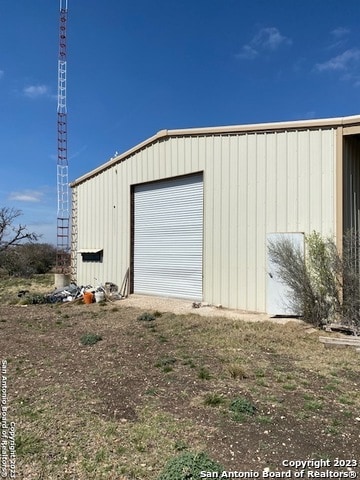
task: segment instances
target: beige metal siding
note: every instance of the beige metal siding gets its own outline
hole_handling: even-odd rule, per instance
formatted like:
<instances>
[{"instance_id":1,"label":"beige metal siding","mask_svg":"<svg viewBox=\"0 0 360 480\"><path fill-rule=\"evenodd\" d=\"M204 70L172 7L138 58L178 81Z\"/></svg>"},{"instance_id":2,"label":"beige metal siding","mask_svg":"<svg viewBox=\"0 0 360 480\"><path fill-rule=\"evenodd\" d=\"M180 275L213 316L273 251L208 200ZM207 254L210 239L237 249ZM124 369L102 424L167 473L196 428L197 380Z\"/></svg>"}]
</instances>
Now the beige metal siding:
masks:
<instances>
[{"instance_id":1,"label":"beige metal siding","mask_svg":"<svg viewBox=\"0 0 360 480\"><path fill-rule=\"evenodd\" d=\"M266 234L270 232L309 232L316 230L324 234L334 233L335 129L330 127L325 129L254 132L233 134L165 137L147 145L97 175L77 184L78 196L78 248L104 248L104 264L85 264L78 258L78 283L92 283L95 276L100 281L121 282L130 261L130 185L202 171L204 172L204 235L203 284L205 301L233 308L261 311L266 310Z\"/></svg>"}]
</instances>

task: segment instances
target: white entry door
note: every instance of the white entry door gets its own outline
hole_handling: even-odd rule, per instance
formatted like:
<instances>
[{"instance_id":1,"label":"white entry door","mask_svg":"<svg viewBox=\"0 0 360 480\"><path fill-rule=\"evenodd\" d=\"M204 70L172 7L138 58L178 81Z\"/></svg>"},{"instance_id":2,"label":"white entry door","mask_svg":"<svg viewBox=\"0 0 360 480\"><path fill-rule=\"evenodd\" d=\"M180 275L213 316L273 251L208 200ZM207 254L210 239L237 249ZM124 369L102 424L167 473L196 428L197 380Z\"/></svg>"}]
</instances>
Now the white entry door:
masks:
<instances>
[{"instance_id":1,"label":"white entry door","mask_svg":"<svg viewBox=\"0 0 360 480\"><path fill-rule=\"evenodd\" d=\"M267 275L268 275L267 288L267 313L272 316L296 316L301 315L301 312L295 311L291 306L289 301L292 293L289 287L283 283L279 275L277 267L271 260L268 254ZM271 233L267 235L267 249L270 243L275 243L284 239L290 240L294 247L299 249L304 254L304 233Z\"/></svg>"}]
</instances>

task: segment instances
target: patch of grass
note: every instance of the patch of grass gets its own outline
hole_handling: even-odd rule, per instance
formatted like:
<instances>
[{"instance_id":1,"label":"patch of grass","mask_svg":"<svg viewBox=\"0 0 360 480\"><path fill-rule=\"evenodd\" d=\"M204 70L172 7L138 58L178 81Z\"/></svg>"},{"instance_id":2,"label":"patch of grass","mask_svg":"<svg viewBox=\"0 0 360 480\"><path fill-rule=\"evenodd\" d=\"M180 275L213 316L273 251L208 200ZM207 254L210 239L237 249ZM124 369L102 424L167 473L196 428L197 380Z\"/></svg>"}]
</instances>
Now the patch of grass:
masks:
<instances>
[{"instance_id":1,"label":"patch of grass","mask_svg":"<svg viewBox=\"0 0 360 480\"><path fill-rule=\"evenodd\" d=\"M82 335L80 339L81 344L85 346L86 345L93 345L102 340L102 338L100 335L92 333L88 333L83 335Z\"/></svg>"},{"instance_id":2,"label":"patch of grass","mask_svg":"<svg viewBox=\"0 0 360 480\"><path fill-rule=\"evenodd\" d=\"M32 433L22 432L16 431L15 442L16 454L20 457L27 456L36 455L41 453L43 449L43 444L40 438Z\"/></svg>"},{"instance_id":3,"label":"patch of grass","mask_svg":"<svg viewBox=\"0 0 360 480\"><path fill-rule=\"evenodd\" d=\"M282 385L283 389L290 391L293 391L297 389L297 386L293 383L286 383Z\"/></svg>"},{"instance_id":4,"label":"patch of grass","mask_svg":"<svg viewBox=\"0 0 360 480\"><path fill-rule=\"evenodd\" d=\"M333 383L330 383L326 385L325 384L324 389L328 391L333 392L338 390L338 388L337 384Z\"/></svg>"},{"instance_id":5,"label":"patch of grass","mask_svg":"<svg viewBox=\"0 0 360 480\"><path fill-rule=\"evenodd\" d=\"M101 448L101 449L97 451L94 458L95 462L95 463L99 463L104 461L106 457L106 453L104 448Z\"/></svg>"},{"instance_id":6,"label":"patch of grass","mask_svg":"<svg viewBox=\"0 0 360 480\"><path fill-rule=\"evenodd\" d=\"M198 378L199 378L203 380L209 380L211 377L211 375L209 371L206 367L201 367L198 372Z\"/></svg>"},{"instance_id":7,"label":"patch of grass","mask_svg":"<svg viewBox=\"0 0 360 480\"><path fill-rule=\"evenodd\" d=\"M160 368L166 373L167 373L173 370L173 365L176 363L177 359L173 357L164 357L160 359L159 359L157 363L154 365L158 368Z\"/></svg>"},{"instance_id":8,"label":"patch of grass","mask_svg":"<svg viewBox=\"0 0 360 480\"><path fill-rule=\"evenodd\" d=\"M245 367L242 365L238 363L231 363L228 367L227 369L232 379L245 379L249 377L249 375Z\"/></svg>"},{"instance_id":9,"label":"patch of grass","mask_svg":"<svg viewBox=\"0 0 360 480\"><path fill-rule=\"evenodd\" d=\"M204 405L209 406L217 406L222 404L225 402L224 397L216 393L209 393L205 396L204 401Z\"/></svg>"},{"instance_id":10,"label":"patch of grass","mask_svg":"<svg viewBox=\"0 0 360 480\"><path fill-rule=\"evenodd\" d=\"M338 400L341 404L348 405L353 405L354 403L354 402L350 397L349 395L343 395L339 396Z\"/></svg>"},{"instance_id":11,"label":"patch of grass","mask_svg":"<svg viewBox=\"0 0 360 480\"><path fill-rule=\"evenodd\" d=\"M190 367L191 368L196 368L196 365L194 361L190 358L187 358L183 360L182 364Z\"/></svg>"},{"instance_id":12,"label":"patch of grass","mask_svg":"<svg viewBox=\"0 0 360 480\"><path fill-rule=\"evenodd\" d=\"M106 437L112 437L116 435L117 429L117 424L113 423L111 425L110 423L106 429L105 434Z\"/></svg>"},{"instance_id":13,"label":"patch of grass","mask_svg":"<svg viewBox=\"0 0 360 480\"><path fill-rule=\"evenodd\" d=\"M158 392L157 391L155 388L149 388L145 391L145 395L154 396L156 396Z\"/></svg>"},{"instance_id":14,"label":"patch of grass","mask_svg":"<svg viewBox=\"0 0 360 480\"><path fill-rule=\"evenodd\" d=\"M267 415L261 415L257 416L257 421L262 424L266 424L267 425L273 423L273 418L271 416Z\"/></svg>"},{"instance_id":15,"label":"patch of grass","mask_svg":"<svg viewBox=\"0 0 360 480\"><path fill-rule=\"evenodd\" d=\"M340 413L342 413L342 416L348 419L353 417L353 413L349 410L344 410Z\"/></svg>"},{"instance_id":16,"label":"patch of grass","mask_svg":"<svg viewBox=\"0 0 360 480\"><path fill-rule=\"evenodd\" d=\"M37 420L43 412L44 411L43 409L33 405L32 404L29 398L25 397L26 398L20 398L19 401L19 408L22 415L26 418L30 420Z\"/></svg>"},{"instance_id":17,"label":"patch of grass","mask_svg":"<svg viewBox=\"0 0 360 480\"><path fill-rule=\"evenodd\" d=\"M341 426L340 422L336 419L335 419L331 422L332 423L325 428L325 432L330 435L339 435L337 434L341 433Z\"/></svg>"},{"instance_id":18,"label":"patch of grass","mask_svg":"<svg viewBox=\"0 0 360 480\"><path fill-rule=\"evenodd\" d=\"M160 343L164 343L168 342L168 338L164 335L161 334L157 336L158 340Z\"/></svg>"},{"instance_id":19,"label":"patch of grass","mask_svg":"<svg viewBox=\"0 0 360 480\"><path fill-rule=\"evenodd\" d=\"M311 411L315 411L322 410L323 406L323 402L321 400L315 399L308 399L304 404L304 408L307 410Z\"/></svg>"},{"instance_id":20,"label":"patch of grass","mask_svg":"<svg viewBox=\"0 0 360 480\"><path fill-rule=\"evenodd\" d=\"M303 399L306 400L312 400L313 398L313 396L308 393L304 393L303 395Z\"/></svg>"},{"instance_id":21,"label":"patch of grass","mask_svg":"<svg viewBox=\"0 0 360 480\"><path fill-rule=\"evenodd\" d=\"M256 385L263 387L269 387L269 383L263 378L262 379L261 377L256 379Z\"/></svg>"},{"instance_id":22,"label":"patch of grass","mask_svg":"<svg viewBox=\"0 0 360 480\"><path fill-rule=\"evenodd\" d=\"M177 451L183 451L188 449L188 446L186 442L182 440L177 440L176 442L175 440L174 449Z\"/></svg>"}]
</instances>

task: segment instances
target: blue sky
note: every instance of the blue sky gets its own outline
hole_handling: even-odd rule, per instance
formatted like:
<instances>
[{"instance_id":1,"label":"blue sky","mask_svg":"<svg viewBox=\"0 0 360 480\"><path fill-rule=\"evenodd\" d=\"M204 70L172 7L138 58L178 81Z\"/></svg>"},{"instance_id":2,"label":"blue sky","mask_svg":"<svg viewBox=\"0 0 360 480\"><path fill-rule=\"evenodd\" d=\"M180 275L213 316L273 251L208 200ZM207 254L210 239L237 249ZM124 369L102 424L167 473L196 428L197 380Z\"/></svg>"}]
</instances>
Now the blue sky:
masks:
<instances>
[{"instance_id":1,"label":"blue sky","mask_svg":"<svg viewBox=\"0 0 360 480\"><path fill-rule=\"evenodd\" d=\"M73 180L110 159L116 151L121 153L163 129L270 122L360 114L360 0L68 0L68 19L67 93L69 180ZM23 210L22 221L32 230L43 234L42 241L56 244L57 73L59 0L0 0L0 156L1 162L0 205Z\"/></svg>"}]
</instances>

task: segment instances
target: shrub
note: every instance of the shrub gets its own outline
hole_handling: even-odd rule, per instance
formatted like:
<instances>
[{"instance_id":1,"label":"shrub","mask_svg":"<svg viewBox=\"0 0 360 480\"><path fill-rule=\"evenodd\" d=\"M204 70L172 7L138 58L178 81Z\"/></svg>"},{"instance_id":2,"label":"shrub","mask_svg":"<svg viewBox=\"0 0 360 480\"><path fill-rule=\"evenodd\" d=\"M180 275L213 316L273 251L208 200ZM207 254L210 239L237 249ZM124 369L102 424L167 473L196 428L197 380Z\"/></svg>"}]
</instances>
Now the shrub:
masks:
<instances>
[{"instance_id":1,"label":"shrub","mask_svg":"<svg viewBox=\"0 0 360 480\"><path fill-rule=\"evenodd\" d=\"M28 294L24 297L21 298L23 298L22 304L43 304L47 303L47 300L45 296L40 294Z\"/></svg>"},{"instance_id":2,"label":"shrub","mask_svg":"<svg viewBox=\"0 0 360 480\"><path fill-rule=\"evenodd\" d=\"M56 263L56 247L45 243L30 243L32 244L27 244L12 246L4 251L0 252L0 266L9 276L29 277L35 274L43 274L49 272Z\"/></svg>"},{"instance_id":3,"label":"shrub","mask_svg":"<svg viewBox=\"0 0 360 480\"><path fill-rule=\"evenodd\" d=\"M152 314L148 312L145 312L143 313L137 317L138 322L139 321L143 321L148 322L153 321L155 320L155 316Z\"/></svg>"},{"instance_id":4,"label":"shrub","mask_svg":"<svg viewBox=\"0 0 360 480\"><path fill-rule=\"evenodd\" d=\"M168 461L163 470L159 475L157 480L184 480L199 479L202 471L207 471L216 472L220 475L225 469L219 464L211 459L204 453L185 452L180 455Z\"/></svg>"},{"instance_id":5,"label":"shrub","mask_svg":"<svg viewBox=\"0 0 360 480\"><path fill-rule=\"evenodd\" d=\"M243 397L236 397L231 403L229 408L233 412L233 416L234 420L238 421L242 421L245 415L246 416L251 416L255 414L256 412L256 407L252 402L247 399Z\"/></svg>"},{"instance_id":6,"label":"shrub","mask_svg":"<svg viewBox=\"0 0 360 480\"><path fill-rule=\"evenodd\" d=\"M80 340L82 345L93 345L102 340L102 337L99 335L91 333L89 333L83 335Z\"/></svg>"},{"instance_id":7,"label":"shrub","mask_svg":"<svg viewBox=\"0 0 360 480\"><path fill-rule=\"evenodd\" d=\"M340 320L357 328L360 328L360 274L359 251L360 243L358 234L348 231L343 239L343 250L341 256L332 238L322 238L316 231L305 237L306 251L305 255L290 242L287 238L270 244L268 248L269 255L278 270L279 277L290 289L292 293L288 301L288 305L302 316L304 320L318 327L330 322Z\"/></svg>"},{"instance_id":8,"label":"shrub","mask_svg":"<svg viewBox=\"0 0 360 480\"><path fill-rule=\"evenodd\" d=\"M323 318L323 312L312 281L310 271L307 267L302 251L298 247L294 246L290 239L285 238L276 242L271 242L268 247L269 255L272 261L277 266L277 272L282 282L288 286L291 292L290 297L287 302L291 309L303 316L304 320L317 325L321 325Z\"/></svg>"}]
</instances>

